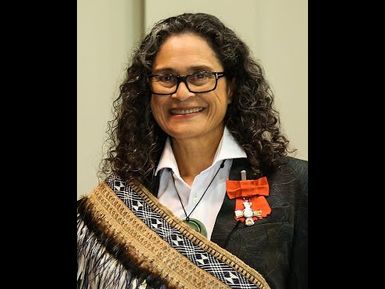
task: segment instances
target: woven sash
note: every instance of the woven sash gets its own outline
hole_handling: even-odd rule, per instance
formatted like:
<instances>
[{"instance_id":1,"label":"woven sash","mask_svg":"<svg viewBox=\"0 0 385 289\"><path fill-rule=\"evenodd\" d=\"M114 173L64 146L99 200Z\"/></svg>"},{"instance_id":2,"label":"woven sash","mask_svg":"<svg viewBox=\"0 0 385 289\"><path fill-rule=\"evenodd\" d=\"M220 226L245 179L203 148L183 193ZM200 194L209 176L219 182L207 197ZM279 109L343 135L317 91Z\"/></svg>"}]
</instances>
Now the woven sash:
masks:
<instances>
[{"instance_id":1,"label":"woven sash","mask_svg":"<svg viewBox=\"0 0 385 289\"><path fill-rule=\"evenodd\" d=\"M125 251L131 262L141 270L158 278L169 288L184 288L188 289L201 288L246 288L269 289L269 286L261 275L238 258L209 240L197 232L192 230L172 213L169 209L158 202L157 198L150 193L144 186L136 182L126 183L118 179L109 179L106 183L101 183L87 198L93 217L106 235L115 240Z\"/></svg>"}]
</instances>

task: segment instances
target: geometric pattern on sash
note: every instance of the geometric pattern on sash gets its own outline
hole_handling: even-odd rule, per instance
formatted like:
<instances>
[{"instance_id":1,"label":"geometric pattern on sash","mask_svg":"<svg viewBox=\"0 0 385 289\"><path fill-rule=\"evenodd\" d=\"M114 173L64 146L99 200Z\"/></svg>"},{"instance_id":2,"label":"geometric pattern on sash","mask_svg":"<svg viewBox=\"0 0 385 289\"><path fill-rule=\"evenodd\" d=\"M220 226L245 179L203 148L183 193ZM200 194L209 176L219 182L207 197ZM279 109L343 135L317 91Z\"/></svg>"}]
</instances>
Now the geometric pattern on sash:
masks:
<instances>
[{"instance_id":1,"label":"geometric pattern on sash","mask_svg":"<svg viewBox=\"0 0 385 289\"><path fill-rule=\"evenodd\" d=\"M252 283L239 273L232 268L227 264L219 260L195 244L175 228L171 227L169 223L161 217L158 213L154 212L146 202L131 186L127 186L125 182L115 178L111 178L106 181L110 187L115 193L138 218L145 223L148 227L159 235L166 242L198 267L206 271L232 288L246 289L260 289L257 285Z\"/></svg>"}]
</instances>

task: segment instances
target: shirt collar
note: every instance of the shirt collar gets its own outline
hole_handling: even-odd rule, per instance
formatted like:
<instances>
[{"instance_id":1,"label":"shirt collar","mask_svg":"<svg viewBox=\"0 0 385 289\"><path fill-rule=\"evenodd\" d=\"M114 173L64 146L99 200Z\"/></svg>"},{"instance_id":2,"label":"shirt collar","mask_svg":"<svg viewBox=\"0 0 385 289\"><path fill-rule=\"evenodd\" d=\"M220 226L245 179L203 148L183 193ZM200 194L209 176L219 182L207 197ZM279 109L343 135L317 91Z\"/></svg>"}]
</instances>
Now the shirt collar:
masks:
<instances>
[{"instance_id":1,"label":"shirt collar","mask_svg":"<svg viewBox=\"0 0 385 289\"><path fill-rule=\"evenodd\" d=\"M214 157L213 165L217 162L225 159L244 158L248 157L243 149L237 142L225 126L223 135L221 140L218 146L216 153ZM171 145L170 138L168 137L165 144L159 163L155 172L155 176L161 169L168 168L172 169L175 174L179 175L179 170L177 164Z\"/></svg>"}]
</instances>

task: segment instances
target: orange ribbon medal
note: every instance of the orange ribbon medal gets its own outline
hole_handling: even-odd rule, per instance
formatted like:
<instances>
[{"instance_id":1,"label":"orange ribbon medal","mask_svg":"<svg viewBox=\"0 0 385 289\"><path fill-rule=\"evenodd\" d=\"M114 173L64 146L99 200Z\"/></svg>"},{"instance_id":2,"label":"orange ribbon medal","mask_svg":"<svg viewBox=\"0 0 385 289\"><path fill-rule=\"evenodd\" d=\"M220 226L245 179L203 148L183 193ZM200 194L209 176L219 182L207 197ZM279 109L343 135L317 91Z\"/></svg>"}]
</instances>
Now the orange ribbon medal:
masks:
<instances>
[{"instance_id":1,"label":"orange ribbon medal","mask_svg":"<svg viewBox=\"0 0 385 289\"><path fill-rule=\"evenodd\" d=\"M241 174L241 181L233 180L227 180L226 183L227 194L230 199L236 199L235 210L235 219L245 223L248 226L253 225L256 220L261 219L265 217L271 213L271 208L268 203L265 197L269 195L269 186L266 177L262 177L258 179L254 180L246 180L246 171L242 169Z\"/></svg>"}]
</instances>

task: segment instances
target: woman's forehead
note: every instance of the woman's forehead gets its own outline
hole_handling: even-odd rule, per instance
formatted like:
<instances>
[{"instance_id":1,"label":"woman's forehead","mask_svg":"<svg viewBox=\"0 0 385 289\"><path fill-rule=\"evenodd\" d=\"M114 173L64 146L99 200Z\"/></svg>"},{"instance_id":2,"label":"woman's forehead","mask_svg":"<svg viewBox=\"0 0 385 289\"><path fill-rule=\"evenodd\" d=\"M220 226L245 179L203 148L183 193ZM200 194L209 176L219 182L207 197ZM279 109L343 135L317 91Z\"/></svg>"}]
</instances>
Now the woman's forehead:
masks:
<instances>
[{"instance_id":1,"label":"woman's forehead","mask_svg":"<svg viewBox=\"0 0 385 289\"><path fill-rule=\"evenodd\" d=\"M182 69L189 70L193 70L198 67L206 68L209 70L214 70L221 69L222 66L216 55L215 51L211 48L206 39L196 34L190 33L183 33L169 36L161 46L155 58L153 66L153 71L157 71L167 69L173 69L178 70Z\"/></svg>"}]
</instances>

